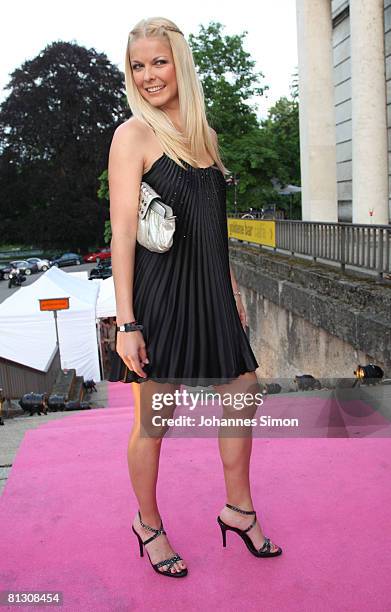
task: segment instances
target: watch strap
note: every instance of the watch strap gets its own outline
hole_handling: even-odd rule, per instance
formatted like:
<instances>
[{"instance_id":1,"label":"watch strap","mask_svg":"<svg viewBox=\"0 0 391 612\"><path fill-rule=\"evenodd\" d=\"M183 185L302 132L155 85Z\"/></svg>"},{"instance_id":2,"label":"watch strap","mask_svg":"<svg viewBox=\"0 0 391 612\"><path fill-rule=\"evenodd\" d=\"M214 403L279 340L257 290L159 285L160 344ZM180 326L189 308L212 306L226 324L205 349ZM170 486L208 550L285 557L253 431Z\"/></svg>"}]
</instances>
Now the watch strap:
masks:
<instances>
[{"instance_id":1,"label":"watch strap","mask_svg":"<svg viewBox=\"0 0 391 612\"><path fill-rule=\"evenodd\" d=\"M126 332L136 331L141 330L143 329L143 325L139 324L135 321L133 322L127 323L117 326L117 331Z\"/></svg>"}]
</instances>

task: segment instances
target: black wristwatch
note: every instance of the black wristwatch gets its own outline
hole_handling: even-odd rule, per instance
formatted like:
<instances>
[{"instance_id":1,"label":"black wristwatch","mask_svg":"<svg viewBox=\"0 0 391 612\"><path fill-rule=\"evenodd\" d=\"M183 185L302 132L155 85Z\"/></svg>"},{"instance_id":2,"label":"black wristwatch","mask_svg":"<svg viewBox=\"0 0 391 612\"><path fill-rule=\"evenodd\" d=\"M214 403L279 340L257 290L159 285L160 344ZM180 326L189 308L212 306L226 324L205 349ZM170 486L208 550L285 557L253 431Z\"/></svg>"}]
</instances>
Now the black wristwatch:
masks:
<instances>
[{"instance_id":1,"label":"black wristwatch","mask_svg":"<svg viewBox=\"0 0 391 612\"><path fill-rule=\"evenodd\" d=\"M133 322L123 324L116 327L117 331L125 332L129 332L141 330L143 329L143 325L139 324L135 321L131 321Z\"/></svg>"}]
</instances>

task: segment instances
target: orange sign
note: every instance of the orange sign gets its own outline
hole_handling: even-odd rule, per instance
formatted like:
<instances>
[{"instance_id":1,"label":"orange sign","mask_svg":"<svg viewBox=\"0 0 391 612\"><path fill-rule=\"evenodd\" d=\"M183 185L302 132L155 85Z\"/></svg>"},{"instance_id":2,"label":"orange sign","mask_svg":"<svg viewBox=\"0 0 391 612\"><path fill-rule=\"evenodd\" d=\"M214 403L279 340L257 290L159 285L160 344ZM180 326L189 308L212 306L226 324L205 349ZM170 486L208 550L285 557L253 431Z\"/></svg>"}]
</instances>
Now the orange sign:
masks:
<instances>
[{"instance_id":1,"label":"orange sign","mask_svg":"<svg viewBox=\"0 0 391 612\"><path fill-rule=\"evenodd\" d=\"M69 298L67 297L65 298L39 299L40 305L40 311L48 311L65 309L69 309Z\"/></svg>"}]
</instances>

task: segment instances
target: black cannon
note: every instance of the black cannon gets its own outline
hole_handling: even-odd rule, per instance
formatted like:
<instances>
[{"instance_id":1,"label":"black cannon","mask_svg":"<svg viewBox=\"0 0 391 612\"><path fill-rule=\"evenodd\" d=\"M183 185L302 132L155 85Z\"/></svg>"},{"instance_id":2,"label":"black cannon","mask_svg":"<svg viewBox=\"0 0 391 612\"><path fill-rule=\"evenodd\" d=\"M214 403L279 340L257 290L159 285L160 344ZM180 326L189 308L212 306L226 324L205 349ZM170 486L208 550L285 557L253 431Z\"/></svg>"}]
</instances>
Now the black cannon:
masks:
<instances>
[{"instance_id":1,"label":"black cannon","mask_svg":"<svg viewBox=\"0 0 391 612\"><path fill-rule=\"evenodd\" d=\"M354 385L355 386L360 383L367 385L374 385L380 383L383 378L384 374L383 369L379 366L371 363L364 366L358 365L356 370L353 372L356 377Z\"/></svg>"},{"instance_id":2,"label":"black cannon","mask_svg":"<svg viewBox=\"0 0 391 612\"><path fill-rule=\"evenodd\" d=\"M265 384L264 390L263 392L268 395L280 393L282 388L278 383L267 383L269 384Z\"/></svg>"},{"instance_id":3,"label":"black cannon","mask_svg":"<svg viewBox=\"0 0 391 612\"><path fill-rule=\"evenodd\" d=\"M18 403L25 412L29 412L32 417L36 412L38 415L45 414L46 416L48 409L48 397L47 393L37 393L31 392L22 396Z\"/></svg>"},{"instance_id":4,"label":"black cannon","mask_svg":"<svg viewBox=\"0 0 391 612\"><path fill-rule=\"evenodd\" d=\"M74 400L68 400L65 404L65 409L66 411L79 410L84 410L91 409L90 403L86 401Z\"/></svg>"},{"instance_id":5,"label":"black cannon","mask_svg":"<svg viewBox=\"0 0 391 612\"><path fill-rule=\"evenodd\" d=\"M50 410L50 411L54 411L63 410L65 409L66 398L65 395L55 394L49 396L48 401L48 406Z\"/></svg>"},{"instance_id":6,"label":"black cannon","mask_svg":"<svg viewBox=\"0 0 391 612\"><path fill-rule=\"evenodd\" d=\"M296 375L294 379L298 391L315 390L320 390L322 385L319 380L315 379L312 375L307 374L303 375Z\"/></svg>"}]
</instances>

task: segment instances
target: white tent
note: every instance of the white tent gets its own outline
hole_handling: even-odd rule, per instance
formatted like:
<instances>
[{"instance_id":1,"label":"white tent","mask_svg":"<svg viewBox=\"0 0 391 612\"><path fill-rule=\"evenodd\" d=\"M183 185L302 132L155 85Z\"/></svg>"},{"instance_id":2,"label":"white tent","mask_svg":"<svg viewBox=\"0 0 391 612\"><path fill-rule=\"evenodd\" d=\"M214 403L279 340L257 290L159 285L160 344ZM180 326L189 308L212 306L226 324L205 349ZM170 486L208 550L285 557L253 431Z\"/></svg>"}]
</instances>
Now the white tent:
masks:
<instances>
[{"instance_id":1,"label":"white tent","mask_svg":"<svg viewBox=\"0 0 391 612\"><path fill-rule=\"evenodd\" d=\"M96 311L96 318L109 317L116 317L116 306L114 284L112 275L108 278L103 280L101 279L95 279L95 282L99 280L100 284L100 288L97 302Z\"/></svg>"},{"instance_id":2,"label":"white tent","mask_svg":"<svg viewBox=\"0 0 391 612\"><path fill-rule=\"evenodd\" d=\"M0 304L0 356L41 370L45 371L55 348L56 343L55 324L53 312L42 312L39 308L39 299L69 297L69 310L59 310L57 315L61 362L61 368L75 368L77 375L97 381L101 380L99 364L95 314L99 285L87 280L83 280L56 267L52 267L33 283L18 290Z\"/></svg>"},{"instance_id":3,"label":"white tent","mask_svg":"<svg viewBox=\"0 0 391 612\"><path fill-rule=\"evenodd\" d=\"M84 280L88 280L89 279L88 272L87 270L81 270L83 271L73 272L68 272L67 274L71 275L72 277L79 278Z\"/></svg>"}]
</instances>

